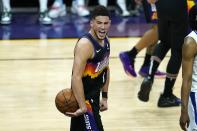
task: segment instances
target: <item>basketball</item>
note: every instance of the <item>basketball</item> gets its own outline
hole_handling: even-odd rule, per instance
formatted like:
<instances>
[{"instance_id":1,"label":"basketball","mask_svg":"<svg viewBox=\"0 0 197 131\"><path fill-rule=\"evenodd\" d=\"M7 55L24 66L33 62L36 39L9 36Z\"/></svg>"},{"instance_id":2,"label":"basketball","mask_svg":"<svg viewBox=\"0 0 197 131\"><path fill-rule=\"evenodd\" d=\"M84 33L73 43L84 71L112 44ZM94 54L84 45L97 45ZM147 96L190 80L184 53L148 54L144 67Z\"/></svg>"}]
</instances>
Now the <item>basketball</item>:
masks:
<instances>
[{"instance_id":1,"label":"basketball","mask_svg":"<svg viewBox=\"0 0 197 131\"><path fill-rule=\"evenodd\" d=\"M55 104L57 108L61 113L65 114L67 112L75 112L79 107L75 97L72 91L72 89L65 88L67 89L64 89L59 92L58 93L56 96L55 100Z\"/></svg>"}]
</instances>

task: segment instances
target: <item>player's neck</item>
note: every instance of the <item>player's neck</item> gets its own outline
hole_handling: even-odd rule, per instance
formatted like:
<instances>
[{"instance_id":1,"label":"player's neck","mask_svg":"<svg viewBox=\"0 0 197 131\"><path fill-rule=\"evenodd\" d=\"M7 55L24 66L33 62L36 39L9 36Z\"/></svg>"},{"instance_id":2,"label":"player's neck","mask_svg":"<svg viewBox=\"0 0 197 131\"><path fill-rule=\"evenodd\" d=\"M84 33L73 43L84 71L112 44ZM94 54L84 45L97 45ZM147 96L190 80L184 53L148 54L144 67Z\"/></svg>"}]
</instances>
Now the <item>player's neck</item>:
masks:
<instances>
[{"instance_id":1,"label":"player's neck","mask_svg":"<svg viewBox=\"0 0 197 131\"><path fill-rule=\"evenodd\" d=\"M104 46L104 40L103 39L99 39L95 33L94 31L90 30L89 32L96 41L102 46Z\"/></svg>"}]
</instances>

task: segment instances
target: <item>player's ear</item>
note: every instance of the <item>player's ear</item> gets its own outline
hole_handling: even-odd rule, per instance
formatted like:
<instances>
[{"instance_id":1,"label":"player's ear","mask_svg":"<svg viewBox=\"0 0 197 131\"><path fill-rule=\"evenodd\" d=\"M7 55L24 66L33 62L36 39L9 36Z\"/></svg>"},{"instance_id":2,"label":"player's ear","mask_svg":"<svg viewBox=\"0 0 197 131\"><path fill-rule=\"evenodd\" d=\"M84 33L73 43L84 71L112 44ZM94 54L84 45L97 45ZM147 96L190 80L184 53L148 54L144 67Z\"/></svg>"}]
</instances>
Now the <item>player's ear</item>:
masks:
<instances>
[{"instance_id":1,"label":"player's ear","mask_svg":"<svg viewBox=\"0 0 197 131\"><path fill-rule=\"evenodd\" d=\"M111 25L111 20L109 20L109 25Z\"/></svg>"},{"instance_id":2,"label":"player's ear","mask_svg":"<svg viewBox=\"0 0 197 131\"><path fill-rule=\"evenodd\" d=\"M90 26L93 27L93 20L90 21Z\"/></svg>"}]
</instances>

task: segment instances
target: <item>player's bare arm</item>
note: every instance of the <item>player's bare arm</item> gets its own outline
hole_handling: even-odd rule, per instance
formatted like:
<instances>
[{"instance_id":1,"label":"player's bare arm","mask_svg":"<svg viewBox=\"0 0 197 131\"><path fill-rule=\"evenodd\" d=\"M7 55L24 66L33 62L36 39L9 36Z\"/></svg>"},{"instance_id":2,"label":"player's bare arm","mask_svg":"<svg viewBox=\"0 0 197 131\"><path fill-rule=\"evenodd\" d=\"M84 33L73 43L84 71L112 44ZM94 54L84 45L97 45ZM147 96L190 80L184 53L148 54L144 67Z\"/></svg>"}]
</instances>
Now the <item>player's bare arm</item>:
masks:
<instances>
[{"instance_id":1,"label":"player's bare arm","mask_svg":"<svg viewBox=\"0 0 197 131\"><path fill-rule=\"evenodd\" d=\"M189 37L187 37L184 42L182 49L182 79L181 96L182 103L181 106L181 110L180 125L182 129L186 131L187 130L186 128L189 124L188 108L188 104L189 94L191 89L192 77L192 72L194 60L195 56L197 52L197 45L193 39Z\"/></svg>"},{"instance_id":2,"label":"player's bare arm","mask_svg":"<svg viewBox=\"0 0 197 131\"><path fill-rule=\"evenodd\" d=\"M72 117L75 117L81 115L87 111L87 108L85 103L84 88L83 90L82 78L83 74L86 64L87 60L93 56L93 48L89 40L85 38L83 38L79 40L75 47L74 54L73 71L71 82L72 88L73 91L77 101L79 105L79 109L76 112L72 113L68 113L66 114Z\"/></svg>"}]
</instances>

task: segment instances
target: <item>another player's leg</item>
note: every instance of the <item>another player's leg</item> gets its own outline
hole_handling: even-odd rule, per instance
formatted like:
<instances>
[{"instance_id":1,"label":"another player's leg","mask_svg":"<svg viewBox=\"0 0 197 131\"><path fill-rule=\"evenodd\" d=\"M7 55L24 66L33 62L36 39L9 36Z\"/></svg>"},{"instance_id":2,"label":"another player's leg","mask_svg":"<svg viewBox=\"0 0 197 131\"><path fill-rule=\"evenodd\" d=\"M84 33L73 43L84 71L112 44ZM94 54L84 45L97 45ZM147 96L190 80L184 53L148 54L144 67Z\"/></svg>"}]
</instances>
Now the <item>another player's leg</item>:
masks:
<instances>
[{"instance_id":1,"label":"another player's leg","mask_svg":"<svg viewBox=\"0 0 197 131\"><path fill-rule=\"evenodd\" d=\"M153 45L149 45L151 46L147 47L145 56L144 61L138 73L140 74L140 76L144 77L148 76L148 73L150 65L151 56L156 45L156 43ZM165 77L166 75L167 74L161 71L157 70L155 73L155 76L158 77Z\"/></svg>"},{"instance_id":2,"label":"another player's leg","mask_svg":"<svg viewBox=\"0 0 197 131\"><path fill-rule=\"evenodd\" d=\"M180 22L181 21L176 21L170 24L171 29L169 35L170 33L171 47L171 55L170 59L168 63L166 72L167 74L165 82L163 94L160 97L158 101L158 106L161 107L165 107L178 106L181 104L181 100L173 94L173 88L177 77L181 66L182 56L182 45L184 42L184 38L186 37L188 28L187 20L183 20Z\"/></svg>"},{"instance_id":3,"label":"another player's leg","mask_svg":"<svg viewBox=\"0 0 197 131\"><path fill-rule=\"evenodd\" d=\"M144 78L144 79L140 87L140 89L138 93L138 98L142 101L147 102L149 100L149 96L152 86L154 79L155 72L156 72L158 68L160 63L166 55L170 48L171 48L170 37L171 39L170 33L170 29L167 27L169 27L168 22L164 19L158 21L159 31L158 29L159 39L161 40L156 46L154 50L153 54L151 58L150 68L149 69L148 76Z\"/></svg>"},{"instance_id":4,"label":"another player's leg","mask_svg":"<svg viewBox=\"0 0 197 131\"><path fill-rule=\"evenodd\" d=\"M173 93L173 89L176 79L178 75L179 70L181 65L181 59L180 55L174 55L173 51L171 51L171 57L167 66L166 72L167 72L164 88L163 94L160 95L158 102L158 107L165 107L178 106L182 103L181 102L180 98L176 97ZM179 54L178 52L177 54ZM181 53L181 50L180 51Z\"/></svg>"},{"instance_id":5,"label":"another player's leg","mask_svg":"<svg viewBox=\"0 0 197 131\"><path fill-rule=\"evenodd\" d=\"M138 93L138 98L142 101L147 102L149 100L149 96L152 86L154 79L155 72L156 72L158 68L160 63L163 59L167 53L170 48L170 47L163 43L159 43L155 48L153 55L151 58L151 59L148 75L149 76L145 77L141 85L140 90Z\"/></svg>"},{"instance_id":6,"label":"another player's leg","mask_svg":"<svg viewBox=\"0 0 197 131\"><path fill-rule=\"evenodd\" d=\"M151 45L157 42L158 40L158 32L157 25L155 25L147 31L145 33L135 46L136 47L134 47L129 51L125 51L120 53L119 56L120 59L123 65L125 72L129 75L135 77L137 76L137 74L135 70L134 63L135 63L135 59L137 55L142 49Z\"/></svg>"}]
</instances>

